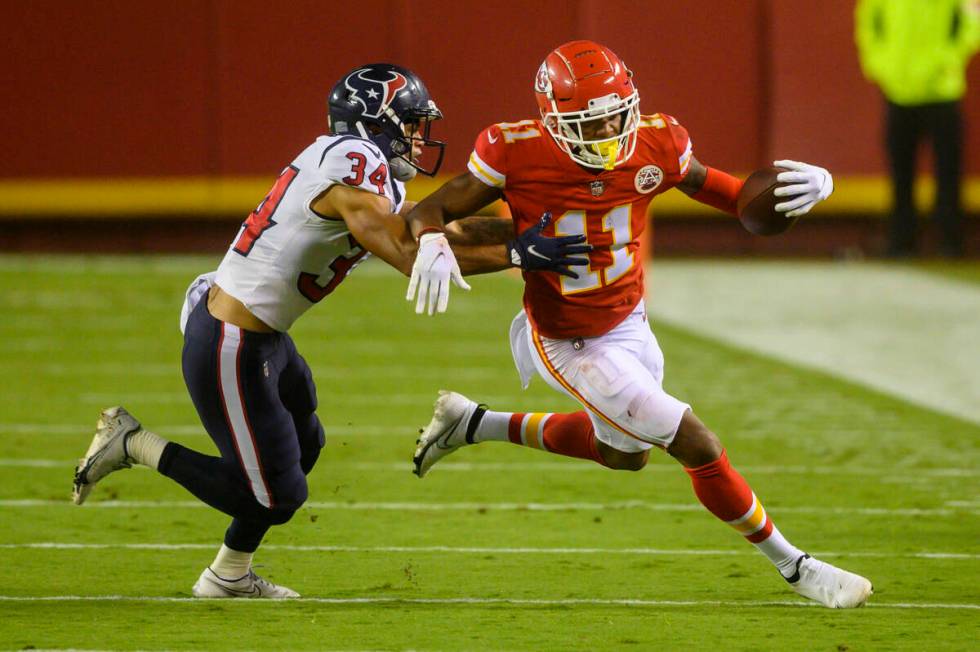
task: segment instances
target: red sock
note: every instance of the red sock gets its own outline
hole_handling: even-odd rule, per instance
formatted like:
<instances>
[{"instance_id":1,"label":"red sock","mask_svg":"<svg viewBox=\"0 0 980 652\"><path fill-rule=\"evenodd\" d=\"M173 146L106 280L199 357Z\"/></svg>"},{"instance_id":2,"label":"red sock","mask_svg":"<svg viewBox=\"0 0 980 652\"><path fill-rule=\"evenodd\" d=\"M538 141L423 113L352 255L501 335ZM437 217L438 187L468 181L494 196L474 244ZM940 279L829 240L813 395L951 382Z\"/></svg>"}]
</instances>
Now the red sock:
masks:
<instances>
[{"instance_id":1,"label":"red sock","mask_svg":"<svg viewBox=\"0 0 980 652\"><path fill-rule=\"evenodd\" d=\"M702 504L713 514L730 525L752 543L758 543L767 539L773 531L773 525L762 506L743 477L730 466L727 454L724 450L719 459L699 467L684 469L691 477L695 493Z\"/></svg>"},{"instance_id":2,"label":"red sock","mask_svg":"<svg viewBox=\"0 0 980 652\"><path fill-rule=\"evenodd\" d=\"M514 413L510 419L508 433L509 438L512 443L540 449L566 456L594 461L605 466L605 462L598 449L591 420L584 411L566 414L546 413Z\"/></svg>"}]
</instances>

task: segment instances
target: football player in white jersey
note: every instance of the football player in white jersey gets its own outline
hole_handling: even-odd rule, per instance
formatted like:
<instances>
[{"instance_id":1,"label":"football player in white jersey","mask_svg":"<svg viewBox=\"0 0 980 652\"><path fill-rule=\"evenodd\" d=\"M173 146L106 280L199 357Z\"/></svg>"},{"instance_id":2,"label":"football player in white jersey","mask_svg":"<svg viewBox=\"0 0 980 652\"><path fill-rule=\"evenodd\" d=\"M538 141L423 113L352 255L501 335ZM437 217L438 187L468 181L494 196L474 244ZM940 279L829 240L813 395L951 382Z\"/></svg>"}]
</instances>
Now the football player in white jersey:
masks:
<instances>
[{"instance_id":1,"label":"football player in white jersey","mask_svg":"<svg viewBox=\"0 0 980 652\"><path fill-rule=\"evenodd\" d=\"M368 64L351 71L335 85L329 98L330 134L318 138L283 169L270 192L245 221L216 271L197 278L188 290L181 321L185 342L181 361L185 382L204 426L222 454L217 457L202 454L151 433L121 407L103 410L92 445L75 470L73 502L82 504L94 485L110 472L139 462L180 483L200 500L233 517L215 561L203 571L192 590L195 597L298 597L295 591L260 578L252 571L252 557L269 527L287 522L307 498L307 478L325 442L311 372L287 332L297 318L328 295L370 253L411 276L409 298L418 292L416 311L445 311L450 281L466 289L461 273L489 272L512 266L572 274L568 266L584 264L584 259L570 257L590 249L581 236L545 239L540 233L549 216L514 239L511 220L473 217L445 229L419 221L407 222L404 183L419 171L434 175L442 161L443 143L429 139L430 124L442 116L420 78L407 69L389 64ZM423 165L426 151L436 154L432 165Z\"/></svg>"}]
</instances>

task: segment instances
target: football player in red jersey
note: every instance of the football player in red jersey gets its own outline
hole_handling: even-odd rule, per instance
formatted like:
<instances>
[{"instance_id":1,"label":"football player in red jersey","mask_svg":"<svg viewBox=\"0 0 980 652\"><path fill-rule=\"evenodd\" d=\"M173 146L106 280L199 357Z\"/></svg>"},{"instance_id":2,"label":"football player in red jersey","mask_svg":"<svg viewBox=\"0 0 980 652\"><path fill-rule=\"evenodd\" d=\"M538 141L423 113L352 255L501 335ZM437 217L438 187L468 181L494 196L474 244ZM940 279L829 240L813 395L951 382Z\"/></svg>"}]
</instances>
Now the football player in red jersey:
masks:
<instances>
[{"instance_id":1,"label":"football player in red jersey","mask_svg":"<svg viewBox=\"0 0 980 652\"><path fill-rule=\"evenodd\" d=\"M588 459L614 469L638 470L647 464L650 447L659 446L680 462L690 476L696 496L712 514L731 525L765 555L799 594L836 609L863 605L873 588L867 579L812 558L791 544L775 527L746 481L730 464L719 438L700 421L690 406L662 389L664 357L647 323L639 245L649 202L673 186L699 201L734 215L741 180L696 160L687 130L666 114L641 115L631 72L610 49L590 41L574 41L556 48L542 63L534 83L541 119L491 125L478 136L466 173L453 179L413 209L429 225L467 215L501 197L509 204L518 233L532 224L543 211L552 211L554 235L584 234L593 248L587 265L573 267L577 279L553 273L525 274L524 307L512 323L510 334L513 355L525 387L536 372L553 388L576 399L585 410L567 414L495 412L455 392L442 392L415 454L416 473L421 477L441 458L464 445L490 440L508 441L558 454ZM804 214L833 191L831 175L822 168L793 161L776 161L789 171L779 174L781 203L775 208L791 217Z\"/></svg>"}]
</instances>

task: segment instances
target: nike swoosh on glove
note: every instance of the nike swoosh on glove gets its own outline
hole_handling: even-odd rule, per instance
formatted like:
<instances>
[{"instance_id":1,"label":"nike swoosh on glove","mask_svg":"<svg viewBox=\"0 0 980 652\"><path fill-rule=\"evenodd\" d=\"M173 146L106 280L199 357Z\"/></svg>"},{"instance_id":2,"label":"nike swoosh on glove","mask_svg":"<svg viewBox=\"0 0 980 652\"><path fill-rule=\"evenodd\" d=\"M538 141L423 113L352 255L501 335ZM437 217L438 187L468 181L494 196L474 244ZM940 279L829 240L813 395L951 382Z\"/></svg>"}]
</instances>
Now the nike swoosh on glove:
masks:
<instances>
[{"instance_id":1,"label":"nike swoosh on glove","mask_svg":"<svg viewBox=\"0 0 980 652\"><path fill-rule=\"evenodd\" d=\"M527 229L516 238L508 243L508 252L512 265L527 271L552 271L576 279L580 276L570 267L585 266L590 262L587 257L575 255L590 252L593 247L585 242L586 238L585 234L552 237L543 235L542 231L550 224L552 217L551 212L544 212L538 223Z\"/></svg>"}]
</instances>

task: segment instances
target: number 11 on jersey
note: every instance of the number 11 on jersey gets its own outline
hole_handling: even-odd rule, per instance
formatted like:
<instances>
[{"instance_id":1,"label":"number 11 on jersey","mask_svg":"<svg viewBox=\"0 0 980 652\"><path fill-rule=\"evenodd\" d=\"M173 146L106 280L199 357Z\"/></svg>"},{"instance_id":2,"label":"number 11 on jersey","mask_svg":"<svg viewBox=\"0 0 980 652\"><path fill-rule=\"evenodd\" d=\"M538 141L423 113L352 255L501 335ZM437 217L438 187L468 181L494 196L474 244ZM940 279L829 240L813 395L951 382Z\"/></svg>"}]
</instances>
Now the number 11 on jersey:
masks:
<instances>
[{"instance_id":1,"label":"number 11 on jersey","mask_svg":"<svg viewBox=\"0 0 980 652\"><path fill-rule=\"evenodd\" d=\"M570 268L580 274L578 279L560 276L562 294L573 294L587 291L610 285L629 271L634 264L635 260L627 245L632 241L631 210L632 204L615 207L603 216L601 222L602 231L612 235L613 241L609 247L612 255L612 264L603 268L594 269L591 265ZM555 221L555 236L586 235L587 242L591 240L587 225L586 210L573 210L565 213Z\"/></svg>"}]
</instances>

